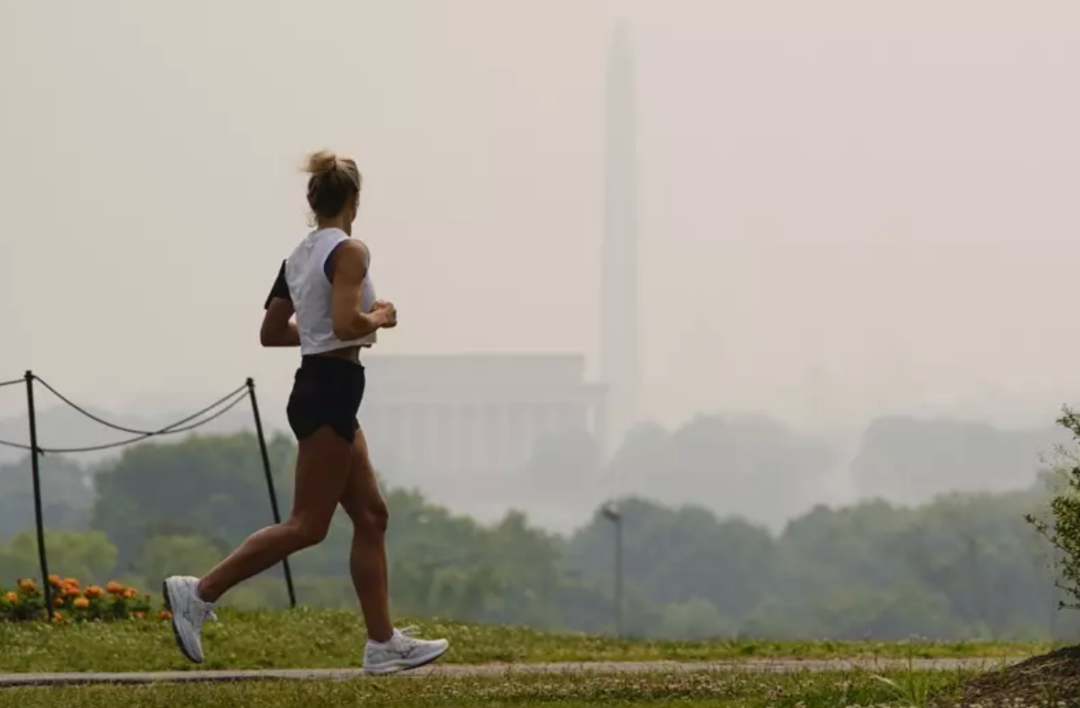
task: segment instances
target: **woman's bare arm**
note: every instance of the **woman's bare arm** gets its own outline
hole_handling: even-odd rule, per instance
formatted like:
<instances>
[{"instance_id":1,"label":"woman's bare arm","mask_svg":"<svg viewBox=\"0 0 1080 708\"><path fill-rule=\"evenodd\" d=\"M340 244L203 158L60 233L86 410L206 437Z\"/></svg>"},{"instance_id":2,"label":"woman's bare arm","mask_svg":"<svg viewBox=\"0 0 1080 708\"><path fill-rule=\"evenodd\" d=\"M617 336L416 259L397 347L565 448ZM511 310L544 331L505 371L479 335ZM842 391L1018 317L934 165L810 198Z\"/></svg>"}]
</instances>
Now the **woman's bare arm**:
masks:
<instances>
[{"instance_id":1,"label":"woman's bare arm","mask_svg":"<svg viewBox=\"0 0 1080 708\"><path fill-rule=\"evenodd\" d=\"M296 323L290 320L294 313L293 303L287 299L274 297L267 306L260 331L260 341L263 347L296 347L301 345Z\"/></svg>"},{"instance_id":2,"label":"woman's bare arm","mask_svg":"<svg viewBox=\"0 0 1080 708\"><path fill-rule=\"evenodd\" d=\"M369 313L361 311L362 285L367 272L368 256L366 247L358 241L350 239L338 244L331 256L332 262L329 269L332 282L332 323L335 336L342 340L351 340L364 337L382 327L392 326L395 322L396 314L392 307L376 309Z\"/></svg>"},{"instance_id":3,"label":"woman's bare arm","mask_svg":"<svg viewBox=\"0 0 1080 708\"><path fill-rule=\"evenodd\" d=\"M296 324L290 320L295 312L285 276L285 262L283 261L281 267L264 305L265 312L264 317L260 330L260 341L263 347L291 347L300 346L300 340Z\"/></svg>"}]
</instances>

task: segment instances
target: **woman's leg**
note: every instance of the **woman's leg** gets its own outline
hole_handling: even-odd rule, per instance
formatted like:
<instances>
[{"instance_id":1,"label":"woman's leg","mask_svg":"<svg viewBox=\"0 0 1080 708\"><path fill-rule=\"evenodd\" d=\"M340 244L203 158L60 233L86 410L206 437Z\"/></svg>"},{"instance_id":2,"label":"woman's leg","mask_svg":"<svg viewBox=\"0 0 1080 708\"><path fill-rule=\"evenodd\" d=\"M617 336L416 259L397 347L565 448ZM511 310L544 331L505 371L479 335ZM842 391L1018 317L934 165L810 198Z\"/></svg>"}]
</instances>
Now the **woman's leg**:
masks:
<instances>
[{"instance_id":1,"label":"woman's leg","mask_svg":"<svg viewBox=\"0 0 1080 708\"><path fill-rule=\"evenodd\" d=\"M365 650L364 665L366 673L385 674L419 667L436 660L448 650L448 643L445 639L427 640L401 634L394 629L390 616L388 589L388 568L385 545L385 536L389 516L386 504L380 492L363 433L358 430L348 479L340 499L342 506L353 521L354 531L350 560L351 575L367 626L369 639Z\"/></svg>"},{"instance_id":2,"label":"woman's leg","mask_svg":"<svg viewBox=\"0 0 1080 708\"><path fill-rule=\"evenodd\" d=\"M328 532L336 506L348 479L353 447L329 427L323 427L299 442L293 508L289 519L258 531L250 536L231 554L200 579L198 591L201 600L212 603L237 584L279 563L291 554L320 543Z\"/></svg>"},{"instance_id":3,"label":"woman's leg","mask_svg":"<svg viewBox=\"0 0 1080 708\"><path fill-rule=\"evenodd\" d=\"M376 642L387 642L393 635L394 628L390 616L388 592L388 574L385 541L389 512L380 491L362 430L358 430L353 448L348 478L340 498L341 505L352 521L354 529L350 557L350 570L353 584L364 616L369 638Z\"/></svg>"},{"instance_id":4,"label":"woman's leg","mask_svg":"<svg viewBox=\"0 0 1080 708\"><path fill-rule=\"evenodd\" d=\"M353 445L329 427L324 426L299 441L293 510L288 520L261 530L251 535L231 554L201 578L174 576L166 579L163 585L164 600L173 613L172 624L176 640L182 652L196 664L202 661L201 626L212 614L212 604L235 585L275 565L296 551L319 543L324 539L348 477Z\"/></svg>"}]
</instances>

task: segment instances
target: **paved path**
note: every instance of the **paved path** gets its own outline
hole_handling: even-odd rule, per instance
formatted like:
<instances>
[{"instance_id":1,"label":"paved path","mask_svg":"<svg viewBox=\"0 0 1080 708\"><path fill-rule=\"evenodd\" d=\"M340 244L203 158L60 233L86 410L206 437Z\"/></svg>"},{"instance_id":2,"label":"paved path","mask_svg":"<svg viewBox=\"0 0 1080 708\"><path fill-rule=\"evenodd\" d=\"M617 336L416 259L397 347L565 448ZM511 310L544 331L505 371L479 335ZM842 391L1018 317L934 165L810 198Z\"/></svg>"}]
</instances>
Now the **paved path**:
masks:
<instances>
[{"instance_id":1,"label":"paved path","mask_svg":"<svg viewBox=\"0 0 1080 708\"><path fill-rule=\"evenodd\" d=\"M772 660L694 663L660 662L607 662L528 664L485 664L481 665L437 664L398 674L390 678L406 678L477 676L504 676L510 674L564 673L595 673L713 671L770 672L850 670L858 668L881 671L889 669L942 670L972 669L979 670L998 668L1004 663L1014 663L1026 657L1010 659L997 658L913 660ZM0 687L105 684L144 684L166 682L189 682L263 680L348 680L365 677L361 669L221 670L200 670L135 673L76 673L32 674L0 673Z\"/></svg>"}]
</instances>

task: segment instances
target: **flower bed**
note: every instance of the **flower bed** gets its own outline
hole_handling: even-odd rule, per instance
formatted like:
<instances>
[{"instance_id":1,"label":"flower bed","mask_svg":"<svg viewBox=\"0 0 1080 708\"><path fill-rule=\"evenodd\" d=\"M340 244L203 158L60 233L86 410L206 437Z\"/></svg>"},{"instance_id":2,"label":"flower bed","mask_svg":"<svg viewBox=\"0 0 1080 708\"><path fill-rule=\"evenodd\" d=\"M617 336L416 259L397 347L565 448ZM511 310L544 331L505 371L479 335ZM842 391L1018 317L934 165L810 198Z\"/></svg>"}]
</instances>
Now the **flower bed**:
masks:
<instances>
[{"instance_id":1,"label":"flower bed","mask_svg":"<svg viewBox=\"0 0 1080 708\"><path fill-rule=\"evenodd\" d=\"M140 620L146 619L151 613L150 596L139 593L136 589L114 582L109 582L104 588L94 585L83 587L77 579L53 575L49 578L53 603L51 618L53 622ZM45 595L34 579L20 579L14 589L0 588L0 622L39 620L45 615ZM158 614L158 618L167 619L170 615L164 611Z\"/></svg>"}]
</instances>

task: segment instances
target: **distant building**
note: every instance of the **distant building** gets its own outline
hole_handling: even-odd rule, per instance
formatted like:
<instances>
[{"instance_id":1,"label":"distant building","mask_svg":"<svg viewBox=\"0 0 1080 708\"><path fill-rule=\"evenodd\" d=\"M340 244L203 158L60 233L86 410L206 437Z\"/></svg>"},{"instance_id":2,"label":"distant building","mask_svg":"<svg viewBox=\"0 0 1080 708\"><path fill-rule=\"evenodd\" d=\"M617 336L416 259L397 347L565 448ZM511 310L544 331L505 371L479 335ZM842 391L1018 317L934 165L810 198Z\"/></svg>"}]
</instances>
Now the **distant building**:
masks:
<instances>
[{"instance_id":1,"label":"distant building","mask_svg":"<svg viewBox=\"0 0 1080 708\"><path fill-rule=\"evenodd\" d=\"M459 485L470 481L497 480L516 473L528 460L537 442L546 435L571 432L588 432L602 441L604 428L604 387L584 380L585 359L583 355L499 354L469 355L374 355L364 358L369 377L361 418L370 447L390 453L397 467L425 480L424 489L442 480Z\"/></svg>"}]
</instances>

